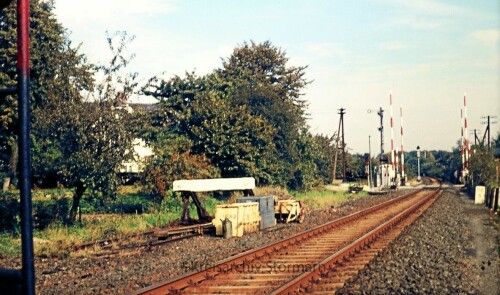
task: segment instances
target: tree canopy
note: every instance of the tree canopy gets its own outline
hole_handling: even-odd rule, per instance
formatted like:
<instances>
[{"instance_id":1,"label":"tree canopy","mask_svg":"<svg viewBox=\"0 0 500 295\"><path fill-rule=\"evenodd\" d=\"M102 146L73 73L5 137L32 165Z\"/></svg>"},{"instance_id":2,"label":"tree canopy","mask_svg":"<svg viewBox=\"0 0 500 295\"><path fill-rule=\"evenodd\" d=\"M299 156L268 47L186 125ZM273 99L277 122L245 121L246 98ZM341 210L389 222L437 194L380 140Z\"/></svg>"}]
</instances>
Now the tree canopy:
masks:
<instances>
[{"instance_id":1,"label":"tree canopy","mask_svg":"<svg viewBox=\"0 0 500 295\"><path fill-rule=\"evenodd\" d=\"M289 59L284 51L267 41L259 44L252 41L236 47L231 56L223 60L222 67L203 77L197 76L194 72L185 74L185 78L175 76L168 80L154 80L143 92L158 99L158 112L150 118L150 126L156 126L156 132L149 133L149 138L153 143L167 133L171 132L187 136L193 144L190 151L194 155L205 155L221 173L222 177L254 176L262 183L291 185L295 188L304 188L309 186L318 175L315 158L325 156L305 153L313 141L307 129L305 112L306 104L301 98L303 88L310 82L305 79L305 67L296 67L288 65ZM295 182L299 174L302 180ZM303 163L308 156L307 165Z\"/></svg>"},{"instance_id":2,"label":"tree canopy","mask_svg":"<svg viewBox=\"0 0 500 295\"><path fill-rule=\"evenodd\" d=\"M36 180L42 181L52 176L57 182L76 189L69 218L74 220L77 208L84 191L88 189L104 197L113 195L117 185L116 171L126 157L130 155L133 130L126 122L130 122L130 115L119 108L115 102L122 98L125 89L134 89L134 77L113 79L116 71L126 66L128 60L122 56L128 39L124 37L116 43L114 36L108 36L108 43L116 48L114 60L107 66L97 67L87 61L85 55L79 52L79 46L73 47L65 28L58 22L54 13L54 1L30 0L30 93L32 113L32 142L33 172ZM0 87L16 86L16 8L12 5L0 12L0 42L2 49L0 53ZM14 95L0 101L0 140L2 144L1 157L4 164L1 168L6 176L14 176L16 168L17 99ZM97 98L94 102L85 100L84 93L94 93L94 75L100 71L104 72L105 81L97 84ZM127 87L112 87L121 83ZM127 36L118 32L118 36Z\"/></svg>"},{"instance_id":3,"label":"tree canopy","mask_svg":"<svg viewBox=\"0 0 500 295\"><path fill-rule=\"evenodd\" d=\"M49 100L70 100L77 101L81 99L80 92L84 90L92 90L93 84L92 65L88 63L84 55L79 53L79 47L73 47L66 31L62 25L58 23L53 13L54 1L45 1L35 0L30 2L30 89L31 107L34 109L42 107L47 104ZM12 87L16 86L17 73L16 69L17 53L16 16L15 5L10 5L0 12L0 88ZM10 95L0 100L0 140L2 147L0 160L2 171L12 176L15 172L15 160L17 147L16 143L17 137L17 100L15 96Z\"/></svg>"}]
</instances>

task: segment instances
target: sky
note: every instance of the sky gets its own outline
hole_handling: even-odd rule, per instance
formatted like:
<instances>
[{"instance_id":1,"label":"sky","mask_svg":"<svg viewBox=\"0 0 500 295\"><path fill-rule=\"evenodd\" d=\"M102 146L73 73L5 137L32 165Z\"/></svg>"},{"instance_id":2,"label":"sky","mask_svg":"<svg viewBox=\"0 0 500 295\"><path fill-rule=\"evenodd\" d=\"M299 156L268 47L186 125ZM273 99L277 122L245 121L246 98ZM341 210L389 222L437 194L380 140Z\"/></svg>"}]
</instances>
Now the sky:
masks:
<instances>
[{"instance_id":1,"label":"sky","mask_svg":"<svg viewBox=\"0 0 500 295\"><path fill-rule=\"evenodd\" d=\"M451 151L461 136L461 110L464 105L464 92L467 98L468 139L472 141L474 128L482 139L485 128L483 116L500 116L500 2L496 0L456 1L434 0L359 0L355 1L325 0L144 0L140 1L130 0L57 0L55 12L58 20L69 32L73 44L82 44L80 52L86 54L91 62L105 64L111 55L106 43L106 32L125 31L136 39L128 46L128 51L136 55L128 68L132 72L138 72L143 81L158 74L166 78L194 71L199 75L205 75L222 66L222 59L228 58L236 47L251 40L257 43L268 41L286 52L290 66L307 66L305 78L313 82L303 90L303 98L308 104L309 124L311 132L330 136L337 132L339 124L339 108L347 109L343 119L346 145L350 153L378 153L380 149L379 117L376 110L384 108L384 150L390 151L391 134L390 123L390 94L393 104L394 146L401 149L401 108L403 112L404 150L444 150ZM496 136L500 129L500 118L496 118L497 123L491 125L491 136Z\"/></svg>"}]
</instances>

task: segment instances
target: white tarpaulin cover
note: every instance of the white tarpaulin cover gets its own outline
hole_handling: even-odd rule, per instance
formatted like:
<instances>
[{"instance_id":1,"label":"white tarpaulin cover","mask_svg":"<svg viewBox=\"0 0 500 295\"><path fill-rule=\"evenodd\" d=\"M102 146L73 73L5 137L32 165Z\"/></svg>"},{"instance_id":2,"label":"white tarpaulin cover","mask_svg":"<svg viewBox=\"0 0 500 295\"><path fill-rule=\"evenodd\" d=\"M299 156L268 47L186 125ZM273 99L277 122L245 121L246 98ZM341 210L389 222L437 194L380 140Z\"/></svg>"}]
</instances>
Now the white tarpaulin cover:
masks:
<instances>
[{"instance_id":1,"label":"white tarpaulin cover","mask_svg":"<svg viewBox=\"0 0 500 295\"><path fill-rule=\"evenodd\" d=\"M223 190L247 190L255 188L255 179L252 177L244 177L242 178L229 178L207 179L183 180L178 180L174 181L173 186L173 191L182 191L203 192Z\"/></svg>"}]
</instances>

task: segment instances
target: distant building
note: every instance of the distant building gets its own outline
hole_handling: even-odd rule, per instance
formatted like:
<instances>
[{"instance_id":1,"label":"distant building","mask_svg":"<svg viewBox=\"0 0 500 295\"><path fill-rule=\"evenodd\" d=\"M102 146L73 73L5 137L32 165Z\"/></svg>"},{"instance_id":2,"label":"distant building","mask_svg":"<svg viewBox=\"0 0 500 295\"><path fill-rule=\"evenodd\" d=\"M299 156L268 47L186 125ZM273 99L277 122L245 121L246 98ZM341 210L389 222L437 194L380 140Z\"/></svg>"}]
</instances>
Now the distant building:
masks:
<instances>
[{"instance_id":1,"label":"distant building","mask_svg":"<svg viewBox=\"0 0 500 295\"><path fill-rule=\"evenodd\" d=\"M144 140L140 138L135 138L132 143L133 149L133 159L128 161L124 161L121 166L119 170L119 174L125 184L126 183L137 179L139 173L143 172L149 158L154 157L154 152L152 148L146 144ZM124 102L116 109L123 109L132 114L134 111L143 112L149 112L155 110L156 106L155 104L150 104L130 103Z\"/></svg>"},{"instance_id":2,"label":"distant building","mask_svg":"<svg viewBox=\"0 0 500 295\"><path fill-rule=\"evenodd\" d=\"M139 138L135 138L133 142L133 160L123 162L121 167L119 171L121 173L139 173L143 171L148 158L154 155L153 149L148 146L145 141Z\"/></svg>"}]
</instances>

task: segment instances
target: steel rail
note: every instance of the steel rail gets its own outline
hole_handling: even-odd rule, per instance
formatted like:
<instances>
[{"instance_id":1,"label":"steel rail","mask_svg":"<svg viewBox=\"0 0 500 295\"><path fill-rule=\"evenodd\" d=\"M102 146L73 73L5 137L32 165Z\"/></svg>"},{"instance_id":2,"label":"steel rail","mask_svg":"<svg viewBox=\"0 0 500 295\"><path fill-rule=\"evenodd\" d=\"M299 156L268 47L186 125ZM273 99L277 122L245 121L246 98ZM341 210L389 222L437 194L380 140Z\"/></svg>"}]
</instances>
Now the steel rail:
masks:
<instances>
[{"instance_id":1,"label":"steel rail","mask_svg":"<svg viewBox=\"0 0 500 295\"><path fill-rule=\"evenodd\" d=\"M349 260L353 256L360 253L364 249L368 247L379 238L384 235L394 227L427 203L435 201L437 197L441 194L442 190L437 190L418 202L361 237L352 243L346 246L337 252L326 258L305 272L284 284L279 288L275 289L271 294L294 294L313 291L307 287L320 279L327 277L329 272L334 272L337 266L337 265Z\"/></svg>"},{"instance_id":2,"label":"steel rail","mask_svg":"<svg viewBox=\"0 0 500 295\"><path fill-rule=\"evenodd\" d=\"M335 228L356 220L381 209L399 202L402 202L424 190L417 190L377 205L329 222L293 236L263 247L245 252L221 261L214 265L200 272L195 271L182 276L177 277L136 291L131 294L164 294L177 292L191 286L196 285L203 281L216 277L219 273L228 271L242 265L248 265L251 261L281 250L290 246L297 245L306 240L311 239L320 234L328 232Z\"/></svg>"}]
</instances>

